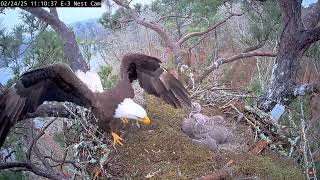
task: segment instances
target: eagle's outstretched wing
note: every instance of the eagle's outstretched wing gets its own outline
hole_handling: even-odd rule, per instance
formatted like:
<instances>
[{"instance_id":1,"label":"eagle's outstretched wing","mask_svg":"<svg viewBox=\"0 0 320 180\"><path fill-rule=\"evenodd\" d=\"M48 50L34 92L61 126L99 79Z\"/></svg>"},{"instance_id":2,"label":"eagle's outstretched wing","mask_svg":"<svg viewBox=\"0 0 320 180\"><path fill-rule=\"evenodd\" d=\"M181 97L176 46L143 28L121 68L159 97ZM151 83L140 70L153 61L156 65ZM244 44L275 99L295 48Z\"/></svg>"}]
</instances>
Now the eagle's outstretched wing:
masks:
<instances>
[{"instance_id":1,"label":"eagle's outstretched wing","mask_svg":"<svg viewBox=\"0 0 320 180\"><path fill-rule=\"evenodd\" d=\"M164 68L160 66L161 61L157 58L141 54L129 54L124 56L122 60L121 67L120 72L121 70L121 78L128 78L131 82L137 79L141 87L148 93L156 96L162 98L166 102L176 108L182 106L181 102L184 102L186 105L191 106L191 102L187 91L180 81L178 80Z\"/></svg>"},{"instance_id":2,"label":"eagle's outstretched wing","mask_svg":"<svg viewBox=\"0 0 320 180\"><path fill-rule=\"evenodd\" d=\"M37 107L45 101L57 101L62 102L67 101L75 103L82 106L89 107L91 106L91 99L93 95L91 90L79 79L77 77L68 66L61 64L55 64L57 65L52 65L30 71L22 75L18 81L0 96L0 147L2 146L10 129L16 122L25 118L28 113L32 113L36 111Z\"/></svg>"}]
</instances>

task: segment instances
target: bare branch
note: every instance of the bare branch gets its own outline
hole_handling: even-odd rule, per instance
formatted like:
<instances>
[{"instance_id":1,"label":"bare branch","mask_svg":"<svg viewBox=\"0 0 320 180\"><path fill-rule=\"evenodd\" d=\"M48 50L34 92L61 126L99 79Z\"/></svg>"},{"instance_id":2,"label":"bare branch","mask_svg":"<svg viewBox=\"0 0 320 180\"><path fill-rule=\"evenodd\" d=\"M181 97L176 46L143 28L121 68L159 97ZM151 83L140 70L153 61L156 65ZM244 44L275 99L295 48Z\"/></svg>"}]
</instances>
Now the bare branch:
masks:
<instances>
[{"instance_id":1,"label":"bare branch","mask_svg":"<svg viewBox=\"0 0 320 180\"><path fill-rule=\"evenodd\" d=\"M33 8L23 7L21 9L29 12L38 18L49 24L58 34L60 38L63 42L64 52L64 54L70 65L70 66L74 71L79 70L86 72L88 69L87 65L77 45L76 39L74 33L59 19L55 8L51 8L51 13L42 8Z\"/></svg>"},{"instance_id":2,"label":"bare branch","mask_svg":"<svg viewBox=\"0 0 320 180\"><path fill-rule=\"evenodd\" d=\"M130 4L127 4L120 0L113 0L116 4L125 8L129 10L131 9L129 5Z\"/></svg>"},{"instance_id":3,"label":"bare branch","mask_svg":"<svg viewBox=\"0 0 320 180\"><path fill-rule=\"evenodd\" d=\"M283 21L285 24L289 22L290 21L295 22L301 24L302 24L301 15L301 2L297 0L278 0L278 1L281 11Z\"/></svg>"},{"instance_id":4,"label":"bare branch","mask_svg":"<svg viewBox=\"0 0 320 180\"><path fill-rule=\"evenodd\" d=\"M113 0L114 2L120 6L125 8L128 10L131 17L136 23L153 30L159 34L163 39L168 47L173 50L177 48L173 37L166 32L162 25L156 22L150 21L145 20L144 18L140 18L136 10L132 9L131 9L129 5L120 0Z\"/></svg>"},{"instance_id":5,"label":"bare branch","mask_svg":"<svg viewBox=\"0 0 320 180\"><path fill-rule=\"evenodd\" d=\"M303 96L309 94L316 93L320 93L320 81L317 82L304 84L295 86L293 90L291 90L292 94L295 96Z\"/></svg>"},{"instance_id":6,"label":"bare branch","mask_svg":"<svg viewBox=\"0 0 320 180\"><path fill-rule=\"evenodd\" d=\"M205 34L210 32L218 27L222 24L224 23L232 17L235 16L240 16L243 14L235 14L233 13L231 14L227 17L221 21L208 28L207 30L198 32L193 32L189 33L184 36L178 41L178 45L180 45L180 46L186 41L193 37L205 35Z\"/></svg>"},{"instance_id":7,"label":"bare branch","mask_svg":"<svg viewBox=\"0 0 320 180\"><path fill-rule=\"evenodd\" d=\"M33 151L44 166L46 169L46 171L52 174L56 173L55 172L54 170L48 161L45 159L43 154L42 154L37 146L34 146ZM31 163L31 160L30 161Z\"/></svg>"},{"instance_id":8,"label":"bare branch","mask_svg":"<svg viewBox=\"0 0 320 180\"><path fill-rule=\"evenodd\" d=\"M207 37L212 33L210 32L208 33L207 33L203 36L193 45L189 48L188 49L189 51L196 47L198 45Z\"/></svg>"},{"instance_id":9,"label":"bare branch","mask_svg":"<svg viewBox=\"0 0 320 180\"><path fill-rule=\"evenodd\" d=\"M257 56L274 57L275 57L278 55L272 52L264 52L254 51L256 52L252 52L242 53L232 56L228 58L223 58L219 59L215 62L207 69L206 69L202 75L198 78L197 83L201 83L210 73L219 67L224 64L230 63L240 59Z\"/></svg>"},{"instance_id":10,"label":"bare branch","mask_svg":"<svg viewBox=\"0 0 320 180\"><path fill-rule=\"evenodd\" d=\"M17 168L22 167L28 168L30 168L28 167L32 165L26 162L8 162L6 163L0 163L0 170L4 170L13 168Z\"/></svg>"},{"instance_id":11,"label":"bare branch","mask_svg":"<svg viewBox=\"0 0 320 180\"><path fill-rule=\"evenodd\" d=\"M29 118L42 117L63 117L68 118L72 117L69 111L67 111L63 105L63 103L55 102L48 102L50 103L41 104L34 113L31 113L27 114L28 119Z\"/></svg>"},{"instance_id":12,"label":"bare branch","mask_svg":"<svg viewBox=\"0 0 320 180\"><path fill-rule=\"evenodd\" d=\"M317 28L313 28L313 29L302 32L301 38L303 39L299 42L299 46L300 50L306 49L308 47L313 43L314 43L320 40L320 27L315 27Z\"/></svg>"},{"instance_id":13,"label":"bare branch","mask_svg":"<svg viewBox=\"0 0 320 180\"><path fill-rule=\"evenodd\" d=\"M0 83L0 95L5 91L5 87Z\"/></svg>"},{"instance_id":14,"label":"bare branch","mask_svg":"<svg viewBox=\"0 0 320 180\"><path fill-rule=\"evenodd\" d=\"M57 9L55 8L49 8L50 13L56 17L57 19L58 17Z\"/></svg>"},{"instance_id":15,"label":"bare branch","mask_svg":"<svg viewBox=\"0 0 320 180\"><path fill-rule=\"evenodd\" d=\"M53 119L44 126L35 138L32 139L27 153L27 158L30 159L31 159L31 152L33 148L33 147L36 143L45 133L45 130L58 118L55 118Z\"/></svg>"},{"instance_id":16,"label":"bare branch","mask_svg":"<svg viewBox=\"0 0 320 180\"><path fill-rule=\"evenodd\" d=\"M52 165L52 167L62 166L64 164L72 164L74 167L79 168L80 168L76 163L75 161L67 160L64 159L60 160L54 158L50 156L45 156L46 159L49 159L53 161L54 162L59 163L55 165Z\"/></svg>"},{"instance_id":17,"label":"bare branch","mask_svg":"<svg viewBox=\"0 0 320 180\"><path fill-rule=\"evenodd\" d=\"M56 173L53 174L49 173L45 170L39 168L31 164L31 162L9 162L5 163L0 163L0 170L12 169L16 169L18 171L28 171L32 172L37 175L51 179L56 180L66 180L68 179L64 176L60 174Z\"/></svg>"},{"instance_id":18,"label":"bare branch","mask_svg":"<svg viewBox=\"0 0 320 180\"><path fill-rule=\"evenodd\" d=\"M317 23L318 24L320 20L320 1L318 1L315 5L311 7L307 13L302 17L304 25L306 29L310 29L316 27Z\"/></svg>"},{"instance_id":19,"label":"bare branch","mask_svg":"<svg viewBox=\"0 0 320 180\"><path fill-rule=\"evenodd\" d=\"M263 40L261 41L255 46L250 47L245 49L243 52L244 53L250 52L261 48L265 45L266 41L267 43L268 36Z\"/></svg>"}]
</instances>

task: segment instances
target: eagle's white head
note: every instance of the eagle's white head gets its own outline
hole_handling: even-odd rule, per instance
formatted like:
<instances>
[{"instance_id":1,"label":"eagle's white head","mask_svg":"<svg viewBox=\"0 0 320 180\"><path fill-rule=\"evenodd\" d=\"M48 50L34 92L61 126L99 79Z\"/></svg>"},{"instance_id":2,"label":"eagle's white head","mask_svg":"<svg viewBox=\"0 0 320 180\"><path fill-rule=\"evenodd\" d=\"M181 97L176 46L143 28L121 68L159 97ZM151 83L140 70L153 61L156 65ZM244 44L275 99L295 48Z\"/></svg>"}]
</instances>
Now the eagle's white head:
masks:
<instances>
[{"instance_id":1,"label":"eagle's white head","mask_svg":"<svg viewBox=\"0 0 320 180\"><path fill-rule=\"evenodd\" d=\"M125 98L118 106L115 111L114 118L125 118L130 119L137 120L144 123L145 125L149 125L150 123L150 119L149 119L145 110L143 107L136 103L130 98Z\"/></svg>"}]
</instances>

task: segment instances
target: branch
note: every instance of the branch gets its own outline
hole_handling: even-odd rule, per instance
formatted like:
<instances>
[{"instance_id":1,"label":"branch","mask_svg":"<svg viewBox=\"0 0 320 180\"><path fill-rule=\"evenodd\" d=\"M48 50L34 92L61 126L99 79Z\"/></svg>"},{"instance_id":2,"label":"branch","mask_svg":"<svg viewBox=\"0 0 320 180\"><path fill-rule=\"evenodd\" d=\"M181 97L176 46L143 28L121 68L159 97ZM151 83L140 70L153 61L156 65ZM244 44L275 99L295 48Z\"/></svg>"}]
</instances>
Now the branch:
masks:
<instances>
[{"instance_id":1,"label":"branch","mask_svg":"<svg viewBox=\"0 0 320 180\"><path fill-rule=\"evenodd\" d=\"M162 25L156 22L150 21L148 21L143 18L139 17L139 15L136 10L132 9L131 9L129 5L120 0L113 0L116 4L129 10L129 13L131 17L136 23L153 30L161 36L165 42L165 43L170 49L174 50L176 47L175 43L174 38L169 35L165 30Z\"/></svg>"},{"instance_id":2,"label":"branch","mask_svg":"<svg viewBox=\"0 0 320 180\"><path fill-rule=\"evenodd\" d=\"M314 28L310 30L304 31L301 36L302 40L299 42L299 46L300 50L305 49L311 45L312 44L320 40L320 26L315 28Z\"/></svg>"},{"instance_id":3,"label":"branch","mask_svg":"<svg viewBox=\"0 0 320 180\"><path fill-rule=\"evenodd\" d=\"M66 26L63 22L58 19L59 18L55 16L55 13L52 13L47 11L42 8L32 8L24 7L26 8L21 8L21 9L26 11L30 13L40 19L52 26L56 31L58 31L60 30L59 26ZM53 12L54 12L53 8L49 9Z\"/></svg>"},{"instance_id":4,"label":"branch","mask_svg":"<svg viewBox=\"0 0 320 180\"><path fill-rule=\"evenodd\" d=\"M29 171L37 175L51 179L56 180L67 180L67 178L65 176L58 174L49 173L45 170L39 168L31 164L31 162L8 162L6 163L0 163L0 170L12 169L16 169L18 171Z\"/></svg>"},{"instance_id":5,"label":"branch","mask_svg":"<svg viewBox=\"0 0 320 180\"><path fill-rule=\"evenodd\" d=\"M55 8L49 8L50 13L57 18L60 18L58 16L57 9Z\"/></svg>"},{"instance_id":6,"label":"branch","mask_svg":"<svg viewBox=\"0 0 320 180\"><path fill-rule=\"evenodd\" d=\"M268 34L265 39L264 39L261 41L255 46L250 47L245 49L243 52L244 53L251 52L258 49L262 48L265 44L266 43L269 36L269 34Z\"/></svg>"},{"instance_id":7,"label":"branch","mask_svg":"<svg viewBox=\"0 0 320 180\"><path fill-rule=\"evenodd\" d=\"M272 57L276 57L277 55L277 54L270 52L261 52L255 51L257 52L252 52L242 53L232 56L228 58L223 58L219 59L215 62L207 69L206 69L202 75L198 78L197 83L201 83L210 73L219 67L224 64L230 63L240 59L257 56Z\"/></svg>"},{"instance_id":8,"label":"branch","mask_svg":"<svg viewBox=\"0 0 320 180\"><path fill-rule=\"evenodd\" d=\"M295 22L298 24L302 24L301 15L301 2L298 2L301 0L278 0L278 3L280 7L281 11L282 18L284 23L286 24L287 23L290 21Z\"/></svg>"},{"instance_id":9,"label":"branch","mask_svg":"<svg viewBox=\"0 0 320 180\"><path fill-rule=\"evenodd\" d=\"M26 162L9 162L5 163L0 163L0 170L4 170L13 168L17 168L21 167L30 168L28 167L32 165L31 164Z\"/></svg>"},{"instance_id":10,"label":"branch","mask_svg":"<svg viewBox=\"0 0 320 180\"><path fill-rule=\"evenodd\" d=\"M186 41L193 37L200 36L204 35L204 34L208 33L213 30L220 26L220 25L224 23L232 17L235 16L240 16L243 14L237 14L233 13L231 14L226 18L210 27L206 30L205 31L197 32L192 32L187 34L181 38L180 39L178 42L179 47L180 46Z\"/></svg>"},{"instance_id":11,"label":"branch","mask_svg":"<svg viewBox=\"0 0 320 180\"><path fill-rule=\"evenodd\" d=\"M63 43L64 54L71 67L74 71L79 70L86 72L88 69L87 65L77 45L76 39L74 34L58 17L58 16L57 12L55 8L50 8L50 12L49 12L42 8L35 8L23 7L21 9L26 11L47 23L56 31Z\"/></svg>"},{"instance_id":12,"label":"branch","mask_svg":"<svg viewBox=\"0 0 320 180\"><path fill-rule=\"evenodd\" d=\"M56 102L50 102L48 103L47 103L40 105L34 113L31 113L27 114L28 119L29 118L44 117L62 117L69 118L71 114L65 109L62 103Z\"/></svg>"},{"instance_id":13,"label":"branch","mask_svg":"<svg viewBox=\"0 0 320 180\"><path fill-rule=\"evenodd\" d=\"M36 143L45 133L45 130L58 118L55 118L53 119L43 127L36 137L32 139L29 147L27 153L27 159L31 159L31 152L33 148L33 147Z\"/></svg>"},{"instance_id":14,"label":"branch","mask_svg":"<svg viewBox=\"0 0 320 180\"><path fill-rule=\"evenodd\" d=\"M318 24L320 20L320 1L317 2L317 3L310 8L309 9L308 11L302 18L305 28L306 29L310 29L316 27L317 23Z\"/></svg>"},{"instance_id":15,"label":"branch","mask_svg":"<svg viewBox=\"0 0 320 180\"><path fill-rule=\"evenodd\" d=\"M0 170L4 170L9 169L15 171L29 171L37 175L51 179L58 180L62 179L63 180L67 179L67 177L60 173L55 171L49 162L42 153L37 146L37 141L45 134L45 130L58 118L55 118L46 124L43 128L37 135L37 136L33 138L33 133L34 128L32 128L34 123L30 122L29 125L32 127L27 130L30 131L30 142L28 147L27 148L26 157L27 157L25 161L17 162L12 162L0 163ZM34 164L33 164L32 160L36 159L43 164L44 167L40 166L39 167ZM34 152L35 156L35 158L31 158L31 152Z\"/></svg>"},{"instance_id":16,"label":"branch","mask_svg":"<svg viewBox=\"0 0 320 180\"><path fill-rule=\"evenodd\" d=\"M203 38L201 38L193 45L189 48L188 47L188 51L190 51L198 45L207 37L211 34L211 33L212 32L208 33L203 36L201 37Z\"/></svg>"},{"instance_id":17,"label":"branch","mask_svg":"<svg viewBox=\"0 0 320 180\"><path fill-rule=\"evenodd\" d=\"M0 96L3 92L4 94L5 88L0 82Z\"/></svg>"},{"instance_id":18,"label":"branch","mask_svg":"<svg viewBox=\"0 0 320 180\"><path fill-rule=\"evenodd\" d=\"M291 90L294 96L303 96L309 94L316 93L320 93L320 81L317 82L304 84L303 85L299 85L295 86L293 90Z\"/></svg>"},{"instance_id":19,"label":"branch","mask_svg":"<svg viewBox=\"0 0 320 180\"><path fill-rule=\"evenodd\" d=\"M70 164L74 166L74 167L79 169L80 168L76 163L76 161L68 160L62 159L64 160L59 160L54 158L50 156L45 156L46 159L50 159L50 160L55 162L59 164L52 165L52 167L62 166L64 164Z\"/></svg>"},{"instance_id":20,"label":"branch","mask_svg":"<svg viewBox=\"0 0 320 180\"><path fill-rule=\"evenodd\" d=\"M129 5L129 4L122 2L124 1L118 0L113 0L116 4L125 8L129 10L132 10Z\"/></svg>"}]
</instances>

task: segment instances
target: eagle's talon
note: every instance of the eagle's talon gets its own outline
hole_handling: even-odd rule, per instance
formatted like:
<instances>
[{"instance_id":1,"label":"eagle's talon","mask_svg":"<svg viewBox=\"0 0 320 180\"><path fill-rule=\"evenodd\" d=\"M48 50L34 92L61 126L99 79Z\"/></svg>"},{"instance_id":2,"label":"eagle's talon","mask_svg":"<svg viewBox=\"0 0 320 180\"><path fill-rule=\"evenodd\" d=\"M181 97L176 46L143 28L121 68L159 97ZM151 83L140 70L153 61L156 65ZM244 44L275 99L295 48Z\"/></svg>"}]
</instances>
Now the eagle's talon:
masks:
<instances>
[{"instance_id":1,"label":"eagle's talon","mask_svg":"<svg viewBox=\"0 0 320 180\"><path fill-rule=\"evenodd\" d=\"M120 141L124 140L116 133L112 132L111 135L112 133L113 141L113 145L120 144L122 147L123 143Z\"/></svg>"}]
</instances>

